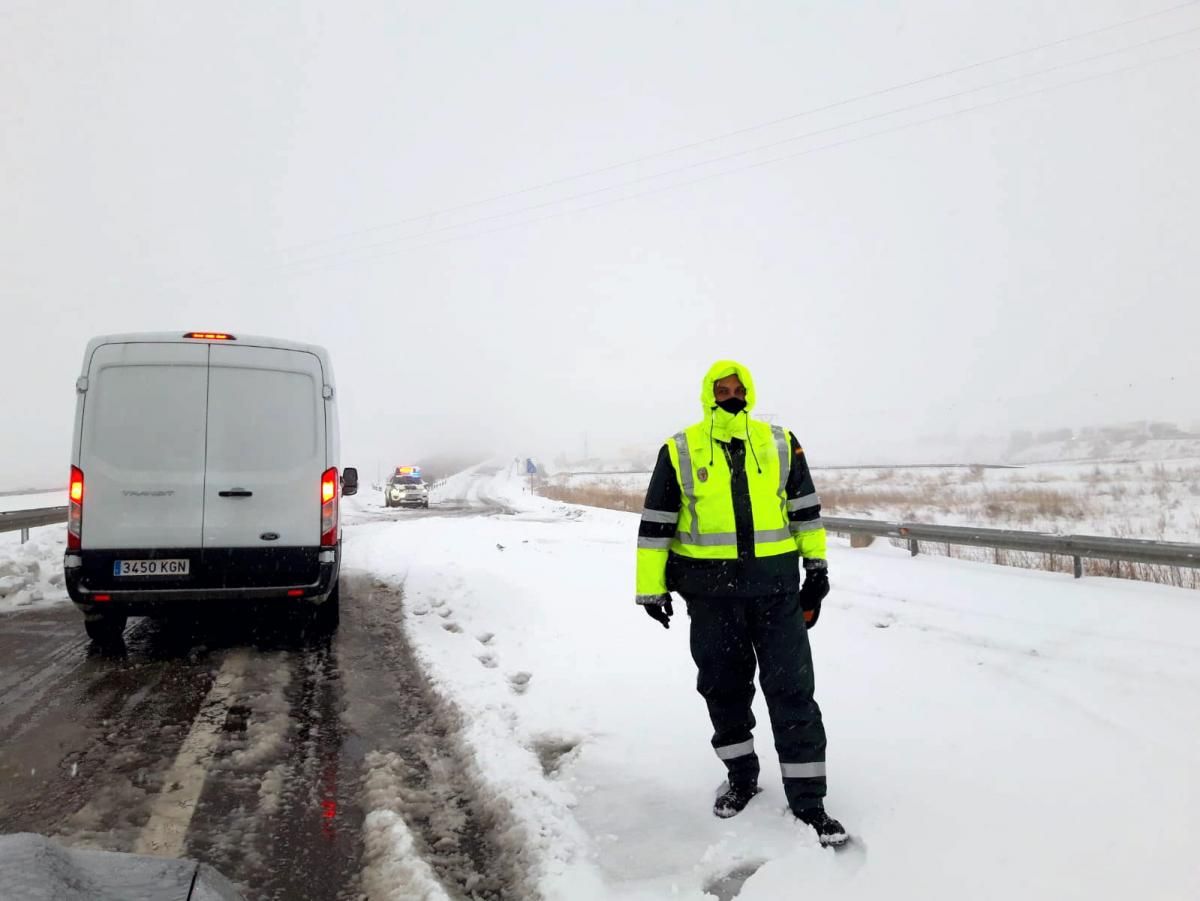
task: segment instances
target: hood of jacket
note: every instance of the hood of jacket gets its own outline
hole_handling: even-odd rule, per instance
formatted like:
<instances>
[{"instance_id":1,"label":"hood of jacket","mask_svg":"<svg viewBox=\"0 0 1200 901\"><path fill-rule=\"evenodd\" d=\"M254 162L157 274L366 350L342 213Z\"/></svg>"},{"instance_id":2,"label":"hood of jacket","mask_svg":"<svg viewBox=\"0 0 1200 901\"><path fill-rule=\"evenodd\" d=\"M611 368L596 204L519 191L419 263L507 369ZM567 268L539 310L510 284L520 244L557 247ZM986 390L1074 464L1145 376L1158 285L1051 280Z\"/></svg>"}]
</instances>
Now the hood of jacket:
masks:
<instances>
[{"instance_id":1,"label":"hood of jacket","mask_svg":"<svg viewBox=\"0 0 1200 901\"><path fill-rule=\"evenodd\" d=\"M710 367L702 381L700 397L704 424L714 438L727 443L732 437L743 437L746 432L750 414L754 407L756 398L753 380L749 371L744 365L732 360L719 360ZM735 416L717 406L714 391L714 382L733 374L738 376L746 390L746 409Z\"/></svg>"}]
</instances>

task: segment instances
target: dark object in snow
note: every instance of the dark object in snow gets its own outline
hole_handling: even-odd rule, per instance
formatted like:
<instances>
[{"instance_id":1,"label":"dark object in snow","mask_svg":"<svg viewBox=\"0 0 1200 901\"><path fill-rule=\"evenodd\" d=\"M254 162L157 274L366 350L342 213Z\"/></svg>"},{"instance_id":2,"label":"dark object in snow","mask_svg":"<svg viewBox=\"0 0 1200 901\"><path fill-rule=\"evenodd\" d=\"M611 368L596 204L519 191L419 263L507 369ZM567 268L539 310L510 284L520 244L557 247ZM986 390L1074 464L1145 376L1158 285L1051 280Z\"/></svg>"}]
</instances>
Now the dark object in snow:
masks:
<instances>
[{"instance_id":1,"label":"dark object in snow","mask_svg":"<svg viewBox=\"0 0 1200 901\"><path fill-rule=\"evenodd\" d=\"M810 826L816 831L820 842L824 846L836 847L846 843L849 837L842 824L828 815L823 807L817 807L793 811L796 818Z\"/></svg>"},{"instance_id":2,"label":"dark object in snow","mask_svg":"<svg viewBox=\"0 0 1200 901\"><path fill-rule=\"evenodd\" d=\"M496 544L497 549L501 551L505 549L503 545L499 543Z\"/></svg>"},{"instance_id":3,"label":"dark object in snow","mask_svg":"<svg viewBox=\"0 0 1200 901\"><path fill-rule=\"evenodd\" d=\"M210 866L191 860L68 848L37 833L19 833L0 836L0 895L7 901L172 901L246 901L235 886Z\"/></svg>"},{"instance_id":4,"label":"dark object in snow","mask_svg":"<svg viewBox=\"0 0 1200 901\"><path fill-rule=\"evenodd\" d=\"M761 792L761 788L755 783L731 786L729 782L723 782L718 790L718 794L714 802L713 811L714 815L720 818L730 818L741 812L756 795Z\"/></svg>"}]
</instances>

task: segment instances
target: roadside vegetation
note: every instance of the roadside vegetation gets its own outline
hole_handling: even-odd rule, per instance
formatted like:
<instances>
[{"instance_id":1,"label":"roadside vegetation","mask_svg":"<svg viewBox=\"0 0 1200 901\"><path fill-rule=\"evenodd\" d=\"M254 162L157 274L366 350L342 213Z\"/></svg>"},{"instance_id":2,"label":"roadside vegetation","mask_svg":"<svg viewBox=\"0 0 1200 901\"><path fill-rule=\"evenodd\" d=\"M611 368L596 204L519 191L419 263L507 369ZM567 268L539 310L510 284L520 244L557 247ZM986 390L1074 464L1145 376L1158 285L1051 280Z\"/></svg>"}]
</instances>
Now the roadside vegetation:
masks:
<instances>
[{"instance_id":1,"label":"roadside vegetation","mask_svg":"<svg viewBox=\"0 0 1200 901\"><path fill-rule=\"evenodd\" d=\"M959 525L1195 543L1200 543L1200 461L1158 462L1117 461L1085 464L1044 464L1015 469L997 469L980 466L921 470L897 468L814 470L825 515L881 520ZM641 511L644 488L631 486L629 478L580 477L565 474L537 479L535 490L542 496L569 503L633 512ZM921 542L920 551L969 560L1059 572L1072 572L1071 557ZM1181 587L1200 588L1200 570L1103 560L1084 560L1084 574L1147 581Z\"/></svg>"}]
</instances>

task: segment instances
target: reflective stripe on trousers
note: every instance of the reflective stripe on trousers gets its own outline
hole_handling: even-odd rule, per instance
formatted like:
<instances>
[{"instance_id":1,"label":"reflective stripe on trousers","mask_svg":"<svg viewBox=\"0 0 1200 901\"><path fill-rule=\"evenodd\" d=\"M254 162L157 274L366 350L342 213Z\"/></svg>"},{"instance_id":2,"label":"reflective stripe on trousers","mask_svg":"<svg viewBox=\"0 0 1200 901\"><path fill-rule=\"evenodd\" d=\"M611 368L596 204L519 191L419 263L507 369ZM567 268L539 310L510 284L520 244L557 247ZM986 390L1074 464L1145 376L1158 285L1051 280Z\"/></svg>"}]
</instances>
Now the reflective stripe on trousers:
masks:
<instances>
[{"instance_id":1,"label":"reflective stripe on trousers","mask_svg":"<svg viewBox=\"0 0 1200 901\"><path fill-rule=\"evenodd\" d=\"M749 755L754 754L754 749L753 738L739 743L725 746L714 749L718 757L722 760L726 761Z\"/></svg>"},{"instance_id":2,"label":"reflective stripe on trousers","mask_svg":"<svg viewBox=\"0 0 1200 901\"><path fill-rule=\"evenodd\" d=\"M826 762L813 762L811 763L780 763L783 779L802 778L821 778L826 776Z\"/></svg>"}]
</instances>

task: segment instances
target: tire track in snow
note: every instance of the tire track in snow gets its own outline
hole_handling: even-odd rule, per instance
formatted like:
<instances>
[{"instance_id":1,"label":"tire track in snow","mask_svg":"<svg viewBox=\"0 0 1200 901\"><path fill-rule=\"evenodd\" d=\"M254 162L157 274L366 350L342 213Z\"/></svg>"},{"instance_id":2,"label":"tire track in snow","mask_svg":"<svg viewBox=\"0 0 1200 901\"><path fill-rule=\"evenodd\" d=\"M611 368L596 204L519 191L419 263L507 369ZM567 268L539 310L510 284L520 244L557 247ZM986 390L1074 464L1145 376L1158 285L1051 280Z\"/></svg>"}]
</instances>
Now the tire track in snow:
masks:
<instances>
[{"instance_id":1,"label":"tire track in snow","mask_svg":"<svg viewBox=\"0 0 1200 901\"><path fill-rule=\"evenodd\" d=\"M212 684L213 665L175 660L142 647L148 629L134 627L127 634L130 650L101 654L78 644L78 615L72 610L45 617L44 624L64 618L69 629L41 634L30 656L14 655L28 664L45 663L47 679L35 681L34 705L0 740L0 831L33 831L108 850L130 850L140 832L148 807ZM7 695L0 697L0 707L7 707Z\"/></svg>"},{"instance_id":2,"label":"tire track in snow","mask_svg":"<svg viewBox=\"0 0 1200 901\"><path fill-rule=\"evenodd\" d=\"M540 897L523 859L525 844L522 830L512 821L507 802L486 788L479 777L476 759L464 746L460 733L461 713L433 690L405 635L402 622L403 589L375 581L361 574L343 574L354 586L352 594L361 600L346 611L376 638L374 650L343 661L343 671L356 704L347 708L348 730L361 736L366 750L366 790L368 806L364 887L372 901L406 898L467 898L480 901L514 901Z\"/></svg>"},{"instance_id":3,"label":"tire track in snow","mask_svg":"<svg viewBox=\"0 0 1200 901\"><path fill-rule=\"evenodd\" d=\"M362 898L359 882L362 810L357 797L363 764L342 730L342 711L347 702L339 669L339 652L344 640L362 642L364 638L347 629L335 639L302 637L289 628L276 640L255 649L240 692L223 723L223 739L208 768L207 781L187 838L188 856L213 864L228 878L240 884L248 898L283 901L300 898L358 901ZM343 589L343 606L353 601Z\"/></svg>"}]
</instances>

